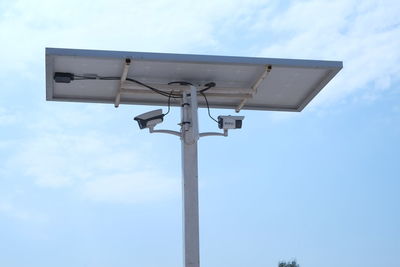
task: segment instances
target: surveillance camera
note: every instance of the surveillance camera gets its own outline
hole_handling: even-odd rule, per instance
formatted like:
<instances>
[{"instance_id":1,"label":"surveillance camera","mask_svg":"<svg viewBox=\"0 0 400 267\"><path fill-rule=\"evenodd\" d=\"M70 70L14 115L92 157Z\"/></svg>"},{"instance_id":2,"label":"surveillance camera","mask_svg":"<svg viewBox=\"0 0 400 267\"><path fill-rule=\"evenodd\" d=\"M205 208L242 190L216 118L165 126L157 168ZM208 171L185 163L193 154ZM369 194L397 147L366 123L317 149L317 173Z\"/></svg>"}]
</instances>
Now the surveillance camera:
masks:
<instances>
[{"instance_id":1,"label":"surveillance camera","mask_svg":"<svg viewBox=\"0 0 400 267\"><path fill-rule=\"evenodd\" d=\"M240 129L242 126L242 122L244 118L244 116L232 116L228 115L230 116L218 116L218 125L220 129L225 129L223 130L232 129Z\"/></svg>"},{"instance_id":2,"label":"surveillance camera","mask_svg":"<svg viewBox=\"0 0 400 267\"><path fill-rule=\"evenodd\" d=\"M162 109L158 109L148 112L144 113L135 117L134 120L136 120L138 122L140 129L149 128L153 127L163 121L164 114L162 113Z\"/></svg>"}]
</instances>

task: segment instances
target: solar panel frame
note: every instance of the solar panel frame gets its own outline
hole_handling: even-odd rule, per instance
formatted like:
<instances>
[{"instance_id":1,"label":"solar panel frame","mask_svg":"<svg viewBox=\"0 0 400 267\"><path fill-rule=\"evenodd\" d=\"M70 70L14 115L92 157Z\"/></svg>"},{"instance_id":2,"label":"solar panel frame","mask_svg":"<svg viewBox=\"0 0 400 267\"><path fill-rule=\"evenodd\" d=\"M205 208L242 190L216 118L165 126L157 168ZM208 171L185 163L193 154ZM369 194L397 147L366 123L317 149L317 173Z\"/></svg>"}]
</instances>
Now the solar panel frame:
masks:
<instances>
[{"instance_id":1,"label":"solar panel frame","mask_svg":"<svg viewBox=\"0 0 400 267\"><path fill-rule=\"evenodd\" d=\"M177 80L183 77L193 77L196 81L210 77L220 81L215 89L207 91L210 107L233 109L237 108L243 98L214 97L212 92L217 92L219 84L227 85L232 84L232 91L240 88L246 84L246 89L250 89L255 84L267 66L272 66L271 73L263 80L253 96L248 98L242 109L261 110L294 111L301 111L327 84L343 67L343 63L339 61L244 57L201 55L156 53L71 49L55 48L46 48L46 99L50 101L64 101L102 103L114 103L115 99L111 93L115 93L121 83L117 81L102 81L96 80L76 81L66 84L55 83L53 77L55 72L70 72L75 73L80 70L90 73L107 76L121 76L124 61L128 58L132 60L132 66L128 75L142 78L143 82L154 82L157 76L160 77L158 83L166 83L173 80L174 74ZM167 98L139 90L137 94L124 95L121 99L121 104L130 104L167 106ZM199 97L199 107L206 107L205 101ZM180 101L172 101L171 106L180 106ZM87 92L88 96L78 96L83 92ZM143 80L150 78L154 81ZM75 90L76 95L70 94Z\"/></svg>"}]
</instances>

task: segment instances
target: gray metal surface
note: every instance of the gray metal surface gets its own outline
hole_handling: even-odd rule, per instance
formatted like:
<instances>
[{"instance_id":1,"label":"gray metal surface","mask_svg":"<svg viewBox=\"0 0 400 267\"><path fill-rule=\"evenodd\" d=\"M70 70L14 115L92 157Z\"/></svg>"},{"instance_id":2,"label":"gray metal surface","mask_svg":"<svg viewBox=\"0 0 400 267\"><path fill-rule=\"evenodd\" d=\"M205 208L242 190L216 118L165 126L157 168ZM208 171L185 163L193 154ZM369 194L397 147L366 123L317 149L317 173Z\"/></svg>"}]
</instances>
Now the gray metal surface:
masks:
<instances>
[{"instance_id":1,"label":"gray metal surface","mask_svg":"<svg viewBox=\"0 0 400 267\"><path fill-rule=\"evenodd\" d=\"M218 108L238 109L242 102L241 109L270 110L301 111L324 86L337 74L342 67L342 62L334 61L303 60L243 57L211 56L172 54L85 50L46 48L46 100L61 101L110 103L115 103L116 94L120 91L120 104L157 105L166 107L168 98L155 93L148 89L133 83L117 81L93 80L75 80L70 83L55 83L53 77L55 72L69 72L80 75L91 74L121 77L123 72L125 59L130 58L131 62L127 76L168 92L172 90L185 90L180 86L167 86L170 81L189 81L201 89L203 85L209 82L216 82L216 87L209 89L206 93L211 107ZM207 107L204 98L199 95L198 107ZM180 100L172 100L171 105L180 106ZM271 68L266 77L267 67Z\"/></svg>"},{"instance_id":2,"label":"gray metal surface","mask_svg":"<svg viewBox=\"0 0 400 267\"><path fill-rule=\"evenodd\" d=\"M199 221L199 211L198 188L198 141L199 137L198 128L198 118L197 97L195 93L198 88L192 87L184 93L181 110L181 120L182 124L181 131L182 136L181 141L182 168L183 210L183 233L184 267L199 267L200 265Z\"/></svg>"}]
</instances>

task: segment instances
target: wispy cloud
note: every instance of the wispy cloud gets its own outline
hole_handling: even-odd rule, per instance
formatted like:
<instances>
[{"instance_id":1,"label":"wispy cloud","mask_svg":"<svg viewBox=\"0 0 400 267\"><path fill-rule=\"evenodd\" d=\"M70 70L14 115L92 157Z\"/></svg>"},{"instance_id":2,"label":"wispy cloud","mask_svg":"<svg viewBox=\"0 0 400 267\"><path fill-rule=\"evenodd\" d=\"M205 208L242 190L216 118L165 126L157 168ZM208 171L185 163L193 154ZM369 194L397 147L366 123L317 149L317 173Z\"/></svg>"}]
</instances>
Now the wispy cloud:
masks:
<instances>
[{"instance_id":1,"label":"wispy cloud","mask_svg":"<svg viewBox=\"0 0 400 267\"><path fill-rule=\"evenodd\" d=\"M11 124L15 123L16 119L16 115L2 107L0 107L0 126L10 125Z\"/></svg>"},{"instance_id":2,"label":"wispy cloud","mask_svg":"<svg viewBox=\"0 0 400 267\"><path fill-rule=\"evenodd\" d=\"M113 2L101 0L95 4L73 0L68 2L43 0L39 1L20 0L4 6L0 21L0 30L5 37L0 52L4 64L0 68L4 71L17 71L22 75L38 80L37 70L43 68L43 55L45 46L138 51L180 52L209 51L223 51L230 48L231 43L224 43L224 37L237 38L236 46L243 43L241 36L250 34L255 37L246 50L251 51L260 56L344 60L344 69L318 97L318 103L334 102L354 93L359 92L368 85L372 85L375 94L379 94L397 81L400 73L400 53L398 48L400 32L399 3L393 0L379 1L368 0L361 2L354 0L324 1L297 1L287 7L278 1L265 2L256 0L235 1L176 1L168 0L144 1L120 1L117 5ZM238 27L242 33L235 33ZM79 17L79 21L72 18ZM25 40L29 40L28 47Z\"/></svg>"},{"instance_id":3,"label":"wispy cloud","mask_svg":"<svg viewBox=\"0 0 400 267\"><path fill-rule=\"evenodd\" d=\"M1 215L14 219L24 221L25 221L43 222L47 220L43 214L34 213L32 212L16 206L16 205L9 202L4 201L0 201L0 215Z\"/></svg>"},{"instance_id":4,"label":"wispy cloud","mask_svg":"<svg viewBox=\"0 0 400 267\"><path fill-rule=\"evenodd\" d=\"M30 217L28 213L24 211L17 210L15 207L8 203L0 203L0 213L2 213L15 218L19 219L26 220Z\"/></svg>"},{"instance_id":5,"label":"wispy cloud","mask_svg":"<svg viewBox=\"0 0 400 267\"><path fill-rule=\"evenodd\" d=\"M176 198L179 194L179 180L170 178L164 173L157 171L153 171L136 169L135 171L108 175L109 176L102 176L84 183L80 190L85 197L95 201L121 203L134 203L158 201L167 198Z\"/></svg>"},{"instance_id":6,"label":"wispy cloud","mask_svg":"<svg viewBox=\"0 0 400 267\"><path fill-rule=\"evenodd\" d=\"M218 35L226 29L235 30L234 24L246 28L255 36L271 35L277 39L268 39L268 44L258 44L258 55L270 57L312 58L344 60L344 68L341 72L313 103L331 103L342 99L355 92L360 92L364 99L371 99L393 85L400 78L400 53L398 47L400 37L400 21L397 10L399 6L396 1L386 1L378 3L374 1L305 1L295 2L287 8L272 1L267 4L257 0L239 1L174 1L170 0L142 1L121 1L117 4L107 1L85 2L74 0L68 2L43 0L39 1L13 1L2 7L0 18L0 32L4 38L0 55L3 63L0 68L2 74L9 72L16 73L43 81L44 46L80 48L174 52L186 52L226 45ZM166 197L177 188L176 178L161 169L156 169L146 164L140 154L140 148L131 149L132 145L124 143L120 135L107 131L93 131L82 126L90 122L92 126L100 121L93 116L101 117L103 122L109 118L109 113L102 110L101 106L62 110L48 106L39 108L41 113L33 117L23 126L30 131L30 136L14 147L12 153L7 154L9 169L32 178L37 185L52 188L68 188L82 193L85 197L98 201L136 202ZM0 109L0 126L25 121L8 110ZM275 121L293 115L276 115ZM0 145L4 147L13 140L4 140ZM368 84L374 90L364 91ZM272 12L276 9L286 9L282 12Z\"/></svg>"},{"instance_id":7,"label":"wispy cloud","mask_svg":"<svg viewBox=\"0 0 400 267\"><path fill-rule=\"evenodd\" d=\"M89 115L83 110L79 113L78 111L72 113L76 118L70 119L71 113L69 109L53 110L52 116L45 116L41 119L35 118L36 123L29 126L31 137L25 139L15 146L4 167L9 176L21 176L32 180L37 186L49 188L49 190L58 190L62 188L80 193L85 197L94 201L134 203L145 201L157 201L161 199L178 196L180 180L161 168L146 162L144 148L125 139L120 134L104 133L85 128L85 124L90 119L92 128L95 123L95 116L99 116L107 123L107 111L98 110ZM79 127L79 132L70 128Z\"/></svg>"},{"instance_id":8,"label":"wispy cloud","mask_svg":"<svg viewBox=\"0 0 400 267\"><path fill-rule=\"evenodd\" d=\"M161 170L156 167L151 168L140 157L140 151L135 150L111 140L112 136L107 136L92 132L79 135L55 134L49 134L29 140L22 144L21 150L12 157L10 167L21 172L24 177L31 178L38 186L50 188L66 188L83 194L86 198L96 201L132 203L157 200L178 196L180 180Z\"/></svg>"},{"instance_id":9,"label":"wispy cloud","mask_svg":"<svg viewBox=\"0 0 400 267\"><path fill-rule=\"evenodd\" d=\"M44 47L57 47L103 49L138 51L192 52L202 47L213 47L217 42L213 32L219 27L216 22L239 17L259 4L259 0L187 1L158 0L152 1L130 1L124 0L117 3L110 1L100 0L95 3L72 0L67 2L43 0L38 1L20 0L6 6L0 16L0 33L8 38L3 38L0 53L3 63L1 69L21 71L21 75L28 76L37 71L31 67L42 63L43 59ZM25 44L29 39L29 47Z\"/></svg>"},{"instance_id":10,"label":"wispy cloud","mask_svg":"<svg viewBox=\"0 0 400 267\"><path fill-rule=\"evenodd\" d=\"M262 3L258 0L188 1L157 0L153 1L123 1L115 2L100 0L95 3L73 0L68 2L44 0L39 1L19 0L3 5L0 15L0 31L4 37L0 54L3 63L0 67L1 74L8 78L18 73L19 79L36 81L43 86L43 64L45 47L61 47L139 51L192 52L202 48L208 48L219 45L214 33L224 27L222 22L230 21L229 25L237 21L250 10ZM106 123L110 114L98 106L91 108L83 105L78 108L68 108L64 105L60 108L38 105L38 110L32 111L25 115L30 119L16 118L28 133L8 154L3 170L7 175L31 179L36 185L54 190L64 189L78 191L86 198L98 201L127 202L131 203L163 199L179 191L180 180L161 168L149 165L143 157L140 147L132 145L117 133L97 127L101 118L102 123ZM2 118L5 122L8 115L3 112ZM95 130L88 129L85 125L91 125ZM26 87L16 86L26 91Z\"/></svg>"},{"instance_id":11,"label":"wispy cloud","mask_svg":"<svg viewBox=\"0 0 400 267\"><path fill-rule=\"evenodd\" d=\"M398 15L399 5L398 1L354 1L306 1L296 2L278 16L269 21L266 27L277 35L277 41L273 44L268 44L260 55L274 57L314 58L344 61L344 68L328 87L327 90L323 90L317 99L317 103L333 103L358 91L361 96L368 94L379 94L384 90L391 87L400 78L400 49L398 49L400 42L400 19ZM373 92L366 92L367 88L372 88Z\"/></svg>"}]
</instances>

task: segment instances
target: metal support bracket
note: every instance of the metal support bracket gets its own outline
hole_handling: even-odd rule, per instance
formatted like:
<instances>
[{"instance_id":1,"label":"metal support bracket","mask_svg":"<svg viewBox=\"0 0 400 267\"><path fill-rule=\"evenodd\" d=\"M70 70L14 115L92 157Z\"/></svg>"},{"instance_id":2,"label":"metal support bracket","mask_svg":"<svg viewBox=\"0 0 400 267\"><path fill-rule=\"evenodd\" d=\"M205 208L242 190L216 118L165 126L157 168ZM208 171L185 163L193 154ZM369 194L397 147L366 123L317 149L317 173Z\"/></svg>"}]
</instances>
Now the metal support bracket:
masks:
<instances>
[{"instance_id":1,"label":"metal support bracket","mask_svg":"<svg viewBox=\"0 0 400 267\"><path fill-rule=\"evenodd\" d=\"M240 112L240 111L248 100L248 99L253 97L256 94L257 90L261 83L262 82L264 81L270 72L273 66L269 65L267 66L266 66L264 71L260 77L254 85L252 86L250 94L244 98L242 100L235 110L237 113Z\"/></svg>"},{"instance_id":2,"label":"metal support bracket","mask_svg":"<svg viewBox=\"0 0 400 267\"><path fill-rule=\"evenodd\" d=\"M150 133L161 133L174 135L180 137L182 137L182 133L177 131L163 129L157 130L154 129L154 127L149 128L149 130ZM220 133L216 132L209 132L199 133L199 137L214 136L222 136L227 137L228 135L228 130L224 128L224 132Z\"/></svg>"},{"instance_id":3,"label":"metal support bracket","mask_svg":"<svg viewBox=\"0 0 400 267\"><path fill-rule=\"evenodd\" d=\"M126 60L125 58L125 63L123 67L123 71L121 76L120 85L116 94L114 104L115 108L118 108L120 103L121 93L123 93L123 86L126 80L130 65L131 61L131 59L127 58Z\"/></svg>"},{"instance_id":4,"label":"metal support bracket","mask_svg":"<svg viewBox=\"0 0 400 267\"><path fill-rule=\"evenodd\" d=\"M174 135L180 137L181 137L181 132L170 130L166 130L162 129L158 130L154 130L154 127L150 127L152 128L149 128L149 132L152 133L162 133Z\"/></svg>"},{"instance_id":5,"label":"metal support bracket","mask_svg":"<svg viewBox=\"0 0 400 267\"><path fill-rule=\"evenodd\" d=\"M226 129L225 128L223 133L211 132L207 132L201 133L200 132L199 137L214 136L222 136L227 137L228 135L228 130Z\"/></svg>"}]
</instances>

